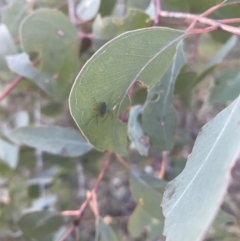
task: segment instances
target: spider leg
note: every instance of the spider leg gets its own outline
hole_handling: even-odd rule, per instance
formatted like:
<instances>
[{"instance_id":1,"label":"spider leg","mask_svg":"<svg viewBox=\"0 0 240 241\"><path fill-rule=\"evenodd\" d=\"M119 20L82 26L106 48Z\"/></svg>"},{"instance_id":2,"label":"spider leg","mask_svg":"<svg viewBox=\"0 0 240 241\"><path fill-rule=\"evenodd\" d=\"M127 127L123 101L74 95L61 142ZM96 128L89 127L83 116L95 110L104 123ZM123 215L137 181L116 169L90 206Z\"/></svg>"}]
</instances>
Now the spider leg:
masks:
<instances>
[{"instance_id":1,"label":"spider leg","mask_svg":"<svg viewBox=\"0 0 240 241\"><path fill-rule=\"evenodd\" d=\"M98 123L98 116L101 116L97 114L97 115L92 116L88 121L89 122L85 123L85 126L88 126L93 119L94 118L96 117L97 125Z\"/></svg>"}]
</instances>

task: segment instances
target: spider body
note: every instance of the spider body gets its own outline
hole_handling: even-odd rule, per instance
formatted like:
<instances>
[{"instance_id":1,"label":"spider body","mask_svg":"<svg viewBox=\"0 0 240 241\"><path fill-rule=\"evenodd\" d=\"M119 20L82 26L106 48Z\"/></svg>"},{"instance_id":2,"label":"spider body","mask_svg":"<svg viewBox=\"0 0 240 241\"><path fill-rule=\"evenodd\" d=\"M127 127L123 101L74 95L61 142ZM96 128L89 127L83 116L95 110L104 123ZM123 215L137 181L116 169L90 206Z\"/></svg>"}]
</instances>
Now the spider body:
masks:
<instances>
[{"instance_id":1,"label":"spider body","mask_svg":"<svg viewBox=\"0 0 240 241\"><path fill-rule=\"evenodd\" d=\"M107 119L110 113L113 117L113 114L111 110L109 108L110 103L111 99L110 97L108 105L104 102L97 103L96 99L94 98L96 106L96 107L92 109L95 112L97 112L94 116L93 115L85 125L87 126L93 119L93 118L97 118L96 119L98 125L98 117L104 118L103 121Z\"/></svg>"},{"instance_id":2,"label":"spider body","mask_svg":"<svg viewBox=\"0 0 240 241\"><path fill-rule=\"evenodd\" d=\"M107 104L105 102L101 102L99 106L99 115L102 117L104 117L105 113L106 115L107 109Z\"/></svg>"}]
</instances>

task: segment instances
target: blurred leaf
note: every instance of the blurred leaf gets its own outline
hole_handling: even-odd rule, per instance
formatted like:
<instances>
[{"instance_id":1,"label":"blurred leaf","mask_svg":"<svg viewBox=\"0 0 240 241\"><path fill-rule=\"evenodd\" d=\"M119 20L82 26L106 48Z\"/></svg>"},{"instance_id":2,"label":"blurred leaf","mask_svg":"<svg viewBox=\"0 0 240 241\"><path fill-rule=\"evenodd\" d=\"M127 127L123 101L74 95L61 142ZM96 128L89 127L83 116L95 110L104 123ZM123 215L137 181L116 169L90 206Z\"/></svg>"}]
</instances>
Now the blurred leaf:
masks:
<instances>
[{"instance_id":1,"label":"blurred leaf","mask_svg":"<svg viewBox=\"0 0 240 241\"><path fill-rule=\"evenodd\" d=\"M229 224L232 223L236 222L236 218L229 214L225 212L220 210L215 219L213 223L206 236L206 240L226 240L223 238L228 238L232 235L231 234L227 229ZM231 238L230 240L232 240Z\"/></svg>"},{"instance_id":2,"label":"blurred leaf","mask_svg":"<svg viewBox=\"0 0 240 241\"><path fill-rule=\"evenodd\" d=\"M230 71L223 72L223 73L220 77L215 80L215 84L216 84L212 89L209 99L209 102L213 104L225 104L226 102L234 100L240 93L240 74L238 70L232 70Z\"/></svg>"},{"instance_id":3,"label":"blurred leaf","mask_svg":"<svg viewBox=\"0 0 240 241\"><path fill-rule=\"evenodd\" d=\"M203 0L199 1L191 0L180 0L182 1L176 0L162 0L161 2L161 6L163 10L176 11L181 11L193 13L201 13L205 11L211 7L222 2L222 0Z\"/></svg>"},{"instance_id":4,"label":"blurred leaf","mask_svg":"<svg viewBox=\"0 0 240 241\"><path fill-rule=\"evenodd\" d=\"M128 125L128 136L131 141L134 145L134 146L139 153L141 155L146 156L148 155L149 145L149 138L144 132L142 128L141 117L142 110L142 106L141 105L137 105L132 107L129 114Z\"/></svg>"},{"instance_id":5,"label":"blurred leaf","mask_svg":"<svg viewBox=\"0 0 240 241\"><path fill-rule=\"evenodd\" d=\"M145 13L147 13L153 20L155 18L156 12L156 7L154 1L151 1L148 7L145 11Z\"/></svg>"},{"instance_id":6,"label":"blurred leaf","mask_svg":"<svg viewBox=\"0 0 240 241\"><path fill-rule=\"evenodd\" d=\"M124 18L116 17L106 17L102 18L99 14L95 19L93 25L93 44L95 45L94 49L98 49L100 47L105 43L115 37L127 31L152 26L152 21L147 14L139 10L135 9L129 9L125 17Z\"/></svg>"},{"instance_id":7,"label":"blurred leaf","mask_svg":"<svg viewBox=\"0 0 240 241\"><path fill-rule=\"evenodd\" d=\"M47 185L52 183L53 182L53 178L51 177L41 177L37 178L34 178L30 179L27 181L28 185Z\"/></svg>"},{"instance_id":8,"label":"blurred leaf","mask_svg":"<svg viewBox=\"0 0 240 241\"><path fill-rule=\"evenodd\" d=\"M148 9L147 8L150 4L151 0L129 0L127 1L128 7L133 8L144 10Z\"/></svg>"},{"instance_id":9,"label":"blurred leaf","mask_svg":"<svg viewBox=\"0 0 240 241\"><path fill-rule=\"evenodd\" d=\"M15 54L17 53L17 49L9 32L5 24L0 24L0 47L1 45L0 52L0 78L1 78L8 81L12 79L15 75L9 70L5 60L5 56L8 55Z\"/></svg>"},{"instance_id":10,"label":"blurred leaf","mask_svg":"<svg viewBox=\"0 0 240 241\"><path fill-rule=\"evenodd\" d=\"M157 219L153 217L147 212L143 209L141 204L138 204L138 205L133 212L129 219L128 224L128 229L130 233L133 237L139 237L142 232L146 229L148 231L150 240L154 240L159 237L162 236L163 227L164 225L164 221L162 220Z\"/></svg>"},{"instance_id":11,"label":"blurred leaf","mask_svg":"<svg viewBox=\"0 0 240 241\"><path fill-rule=\"evenodd\" d=\"M15 114L14 119L14 126L17 128L24 127L22 126L27 126L29 123L29 116L27 111L19 111Z\"/></svg>"},{"instance_id":12,"label":"blurred leaf","mask_svg":"<svg viewBox=\"0 0 240 241\"><path fill-rule=\"evenodd\" d=\"M220 49L215 55L207 64L203 72L199 75L195 81L197 83L204 79L207 75L215 69L218 65L222 63L223 60L227 55L235 46L237 42L238 39L237 36L233 35Z\"/></svg>"},{"instance_id":13,"label":"blurred leaf","mask_svg":"<svg viewBox=\"0 0 240 241\"><path fill-rule=\"evenodd\" d=\"M23 215L18 222L18 224L24 235L34 238L39 238L54 232L60 228L64 223L63 217L59 215L56 213L45 211L37 211L35 212L30 212Z\"/></svg>"},{"instance_id":14,"label":"blurred leaf","mask_svg":"<svg viewBox=\"0 0 240 241\"><path fill-rule=\"evenodd\" d=\"M176 80L174 90L174 94L178 96L186 93L193 84L197 76L196 72L191 72L192 71L188 72L184 72L179 74Z\"/></svg>"},{"instance_id":15,"label":"blurred leaf","mask_svg":"<svg viewBox=\"0 0 240 241\"><path fill-rule=\"evenodd\" d=\"M164 221L164 217L163 217L160 205L160 201L165 188L166 183L162 180L156 178L145 174L140 174L132 172L130 179L130 188L135 200L139 203L131 216L129 220L128 226L129 230L134 237L137 237L146 227L149 232L150 236L154 239L162 234Z\"/></svg>"},{"instance_id":16,"label":"blurred leaf","mask_svg":"<svg viewBox=\"0 0 240 241\"><path fill-rule=\"evenodd\" d=\"M204 126L197 138L191 155L188 160L185 168L181 174L167 185L162 204L164 216L166 217L165 222L164 233L167 237L167 240L176 241L182 240L189 241L199 240L203 237L214 218L226 192L230 179L230 173L239 155L240 149L240 125L239 127L240 118L239 114L240 110L240 98L239 98L217 115L214 119Z\"/></svg>"},{"instance_id":17,"label":"blurred leaf","mask_svg":"<svg viewBox=\"0 0 240 241\"><path fill-rule=\"evenodd\" d=\"M79 133L79 132L73 129L65 128L57 126L28 126L26 127L20 128L10 133L10 138L19 144L22 144L45 151L50 153L64 156L73 157L79 156L84 154L92 149L92 147Z\"/></svg>"},{"instance_id":18,"label":"blurred leaf","mask_svg":"<svg viewBox=\"0 0 240 241\"><path fill-rule=\"evenodd\" d=\"M156 85L148 92L148 96L143 108L142 119L143 129L148 135L153 143L159 146L161 150L170 150L173 148L175 131L177 123L177 119L175 111L172 106L175 81L181 69L186 63L185 56L183 50L182 44L178 47L178 51L175 56L172 63L164 75L160 80L160 82Z\"/></svg>"},{"instance_id":19,"label":"blurred leaf","mask_svg":"<svg viewBox=\"0 0 240 241\"><path fill-rule=\"evenodd\" d=\"M21 53L16 55L8 56L6 58L7 64L10 70L19 75L29 79L33 81L44 91L50 95L54 92L55 84L56 84L54 78L47 74L38 70L36 67L34 67L29 59L29 56L25 53Z\"/></svg>"},{"instance_id":20,"label":"blurred leaf","mask_svg":"<svg viewBox=\"0 0 240 241\"><path fill-rule=\"evenodd\" d=\"M108 225L107 225L101 217L99 217L97 218L96 231L96 235L95 240L98 241L118 241L118 239L113 229Z\"/></svg>"},{"instance_id":21,"label":"blurred leaf","mask_svg":"<svg viewBox=\"0 0 240 241\"><path fill-rule=\"evenodd\" d=\"M8 165L10 168L15 169L17 167L18 161L18 156L19 150L18 146L12 144L1 139L0 140L0 161L1 161Z\"/></svg>"},{"instance_id":22,"label":"blurred leaf","mask_svg":"<svg viewBox=\"0 0 240 241\"><path fill-rule=\"evenodd\" d=\"M99 9L100 5L100 0L81 0L78 4L76 8L76 14L79 19L83 21L88 21L95 17Z\"/></svg>"},{"instance_id":23,"label":"blurred leaf","mask_svg":"<svg viewBox=\"0 0 240 241\"><path fill-rule=\"evenodd\" d=\"M56 203L58 199L57 195L47 195L47 196L36 198L38 199L34 199L30 208L30 210L39 211L43 210L45 209L50 210L54 208Z\"/></svg>"},{"instance_id":24,"label":"blurred leaf","mask_svg":"<svg viewBox=\"0 0 240 241\"><path fill-rule=\"evenodd\" d=\"M60 103L55 102L51 101L49 104L49 102L42 106L41 110L42 114L45 114L43 115L54 117L54 116L59 115L62 113L63 109L63 105Z\"/></svg>"},{"instance_id":25,"label":"blurred leaf","mask_svg":"<svg viewBox=\"0 0 240 241\"><path fill-rule=\"evenodd\" d=\"M29 3L26 1L18 0L13 3L2 9L1 14L2 12L2 23L6 25L8 28L13 38L18 38L19 36L19 28L22 23L23 20L28 16L29 12L28 7L29 9Z\"/></svg>"},{"instance_id":26,"label":"blurred leaf","mask_svg":"<svg viewBox=\"0 0 240 241\"><path fill-rule=\"evenodd\" d=\"M225 212L220 210L215 219L213 223L213 226L217 227L218 229L220 225L229 223L230 222L234 222L232 223L236 222L236 218L233 216Z\"/></svg>"},{"instance_id":27,"label":"blurred leaf","mask_svg":"<svg viewBox=\"0 0 240 241\"><path fill-rule=\"evenodd\" d=\"M164 189L166 184L165 181L161 180L149 175L132 172L131 174L130 181L130 188L132 192L134 199L140 204L141 204L143 209L148 212L151 216L156 218L159 219L159 218L163 219L162 211L161 210L160 203Z\"/></svg>"},{"instance_id":28,"label":"blurred leaf","mask_svg":"<svg viewBox=\"0 0 240 241\"><path fill-rule=\"evenodd\" d=\"M102 17L108 15L110 15L113 9L114 8L117 1L118 0L101 0L100 8L99 9L99 13L100 13Z\"/></svg>"},{"instance_id":29,"label":"blurred leaf","mask_svg":"<svg viewBox=\"0 0 240 241\"><path fill-rule=\"evenodd\" d=\"M26 19L21 26L20 32L22 45L24 50L27 54L37 53L40 58L40 64L38 67L39 74L37 79L31 79L37 82L40 74L42 81L48 82L50 87L47 92L52 94L56 98L61 100L68 96L71 84L76 72L78 56L79 43L77 31L75 27L64 14L56 10L44 9L39 9L29 16ZM32 67L21 71L27 71L30 76L32 72ZM43 82L39 85L43 86Z\"/></svg>"},{"instance_id":30,"label":"blurred leaf","mask_svg":"<svg viewBox=\"0 0 240 241\"><path fill-rule=\"evenodd\" d=\"M160 80L169 66L175 53L177 44L184 36L183 32L165 28L148 28L125 33L111 41L94 54L92 58L87 62L80 72L73 86L70 97L70 105L71 113L75 121L88 140L99 150L107 150L124 154L126 151L127 142L126 131L126 125L118 121L119 115L127 108L129 101L126 95L129 87L135 80L139 80L143 82L151 88L154 84ZM107 110L100 116L99 105L103 103L107 104Z\"/></svg>"}]
</instances>

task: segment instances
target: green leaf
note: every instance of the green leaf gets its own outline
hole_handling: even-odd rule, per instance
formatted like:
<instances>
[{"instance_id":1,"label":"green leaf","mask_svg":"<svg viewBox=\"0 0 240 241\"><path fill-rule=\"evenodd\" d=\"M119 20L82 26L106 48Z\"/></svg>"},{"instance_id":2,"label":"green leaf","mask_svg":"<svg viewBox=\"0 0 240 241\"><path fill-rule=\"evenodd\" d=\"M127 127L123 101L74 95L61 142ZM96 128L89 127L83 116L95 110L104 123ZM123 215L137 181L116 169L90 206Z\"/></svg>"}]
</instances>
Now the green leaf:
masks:
<instances>
[{"instance_id":1,"label":"green leaf","mask_svg":"<svg viewBox=\"0 0 240 241\"><path fill-rule=\"evenodd\" d=\"M132 107L129 114L128 125L128 136L131 141L136 149L141 155L146 156L148 155L149 145L149 138L144 132L142 128L141 117L142 110L142 106L141 105L137 105L137 106Z\"/></svg>"},{"instance_id":2,"label":"green leaf","mask_svg":"<svg viewBox=\"0 0 240 241\"><path fill-rule=\"evenodd\" d=\"M172 11L182 11L190 13L201 13L205 11L211 7L223 1L221 0L203 0L199 1L189 0L180 0L182 1L174 0L162 0L161 3L161 5L162 9Z\"/></svg>"},{"instance_id":3,"label":"green leaf","mask_svg":"<svg viewBox=\"0 0 240 241\"><path fill-rule=\"evenodd\" d=\"M145 132L149 135L151 141L157 145L163 150L170 150L173 148L175 131L177 123L177 119L175 111L172 106L175 81L181 69L186 63L185 56L183 50L182 44L178 47L178 51L175 56L172 63L164 75L160 80L161 81L148 92L148 96L143 108L142 118L143 128Z\"/></svg>"},{"instance_id":4,"label":"green leaf","mask_svg":"<svg viewBox=\"0 0 240 241\"><path fill-rule=\"evenodd\" d=\"M204 79L207 75L213 71L218 65L222 63L223 60L227 55L235 46L237 44L237 40L238 40L237 36L233 35L220 49L211 60L207 63L205 68L203 72L200 74L199 75L195 81L195 83L197 83Z\"/></svg>"},{"instance_id":5,"label":"green leaf","mask_svg":"<svg viewBox=\"0 0 240 241\"><path fill-rule=\"evenodd\" d=\"M17 47L16 47L12 38L5 24L0 24L0 47L1 45L0 52L0 78L7 81L11 80L15 75L10 72L12 71L9 70L5 60L5 56L7 55L16 54L17 52Z\"/></svg>"},{"instance_id":6,"label":"green leaf","mask_svg":"<svg viewBox=\"0 0 240 241\"><path fill-rule=\"evenodd\" d=\"M79 132L73 129L70 129L57 126L26 126L28 127L23 127L16 130L9 134L10 138L17 143L26 145L35 148L54 154L71 157L81 156L92 149L92 147L79 133Z\"/></svg>"},{"instance_id":7,"label":"green leaf","mask_svg":"<svg viewBox=\"0 0 240 241\"><path fill-rule=\"evenodd\" d=\"M102 16L110 15L113 9L114 8L117 1L118 0L101 0L100 9L99 7L99 12L101 15Z\"/></svg>"},{"instance_id":8,"label":"green leaf","mask_svg":"<svg viewBox=\"0 0 240 241\"><path fill-rule=\"evenodd\" d=\"M25 53L21 53L16 55L8 56L5 58L9 69L13 71L15 73L26 78L31 80L37 85L44 91L50 95L53 93L56 87L55 79L53 77L46 73L38 70L37 68L33 66L30 60L28 55Z\"/></svg>"},{"instance_id":9,"label":"green leaf","mask_svg":"<svg viewBox=\"0 0 240 241\"><path fill-rule=\"evenodd\" d=\"M191 71L187 72L184 72L179 74L176 80L174 90L174 94L178 96L185 94L186 94L187 90L188 92L191 86L192 88L195 78L196 80L197 75L196 72L192 72Z\"/></svg>"},{"instance_id":10,"label":"green leaf","mask_svg":"<svg viewBox=\"0 0 240 241\"><path fill-rule=\"evenodd\" d=\"M163 230L164 218L161 210L160 203L162 196L166 183L162 180L156 178L145 174L139 174L132 171L130 179L130 188L135 200L139 203L131 216L129 220L128 226L129 230L134 237L137 237L146 227L152 239L160 236Z\"/></svg>"},{"instance_id":11,"label":"green leaf","mask_svg":"<svg viewBox=\"0 0 240 241\"><path fill-rule=\"evenodd\" d=\"M19 0L21 1L16 1L6 7L2 9L1 14L2 12L2 23L5 24L8 28L13 38L17 38L19 35L19 28L23 20L27 17L29 13L28 8L30 7L28 2Z\"/></svg>"},{"instance_id":12,"label":"green leaf","mask_svg":"<svg viewBox=\"0 0 240 241\"><path fill-rule=\"evenodd\" d=\"M79 2L76 8L76 14L79 19L83 21L88 21L95 17L99 9L100 5L100 0L83 0Z\"/></svg>"},{"instance_id":13,"label":"green leaf","mask_svg":"<svg viewBox=\"0 0 240 241\"><path fill-rule=\"evenodd\" d=\"M27 111L19 111L15 114L14 119L14 127L17 128L18 128L29 125L29 115Z\"/></svg>"},{"instance_id":14,"label":"green leaf","mask_svg":"<svg viewBox=\"0 0 240 241\"><path fill-rule=\"evenodd\" d=\"M230 70L223 73L220 77L215 80L215 85L212 89L209 99L209 102L213 104L223 104L227 102L227 101L231 101L235 99L240 93L240 74L238 70L232 71L234 70Z\"/></svg>"},{"instance_id":15,"label":"green leaf","mask_svg":"<svg viewBox=\"0 0 240 241\"><path fill-rule=\"evenodd\" d=\"M138 204L138 205L133 212L129 219L128 224L128 229L132 236L135 237L139 237L142 232L146 229L148 231L150 240L154 240L159 237L162 236L163 227L164 225L164 221L151 216L147 211L145 211L141 204Z\"/></svg>"},{"instance_id":16,"label":"green leaf","mask_svg":"<svg viewBox=\"0 0 240 241\"><path fill-rule=\"evenodd\" d=\"M1 139L0 140L0 163L1 161L3 162L9 166L10 168L15 169L17 166L18 162L18 158L19 150L18 146L12 144L8 142Z\"/></svg>"},{"instance_id":17,"label":"green leaf","mask_svg":"<svg viewBox=\"0 0 240 241\"><path fill-rule=\"evenodd\" d=\"M64 223L63 217L55 213L47 211L37 211L35 212L30 212L25 214L19 219L18 224L24 235L34 238L39 238L58 230Z\"/></svg>"},{"instance_id":18,"label":"green leaf","mask_svg":"<svg viewBox=\"0 0 240 241\"><path fill-rule=\"evenodd\" d=\"M134 172L131 173L130 182L130 188L132 192L134 198L137 202L141 204L144 209L152 216L158 219L162 217L163 217L162 214L160 205L160 201L162 197L163 191L165 187L165 182L152 176L141 174Z\"/></svg>"},{"instance_id":19,"label":"green leaf","mask_svg":"<svg viewBox=\"0 0 240 241\"><path fill-rule=\"evenodd\" d=\"M184 36L183 32L165 28L148 28L125 33L111 41L94 54L92 58L87 62L78 75L72 88L70 96L70 109L73 117L79 128L85 136L97 149L102 151L106 149L123 154L126 152L127 139L126 134L126 125L122 123L118 120L119 115L126 109L129 103L127 95L128 88L135 80L139 80L143 82L151 88L156 83L160 80L169 66L175 53L177 44ZM103 103L107 103L107 109L104 115L99 115L99 106Z\"/></svg>"},{"instance_id":20,"label":"green leaf","mask_svg":"<svg viewBox=\"0 0 240 241\"><path fill-rule=\"evenodd\" d=\"M239 98L217 115L214 119L204 126L197 138L192 152L182 173L176 178L168 184L162 202L164 216L166 217L165 222L164 234L167 236L167 241L177 241L181 240L190 241L201 240L214 218L225 195L230 179L230 173L240 153L240 98Z\"/></svg>"},{"instance_id":21,"label":"green leaf","mask_svg":"<svg viewBox=\"0 0 240 241\"><path fill-rule=\"evenodd\" d=\"M113 229L108 225L107 225L101 217L98 217L97 219L96 230L96 234L95 241L118 241L118 239Z\"/></svg>"},{"instance_id":22,"label":"green leaf","mask_svg":"<svg viewBox=\"0 0 240 241\"><path fill-rule=\"evenodd\" d=\"M40 58L40 63L38 67L39 74L45 82L50 82L48 86L54 86L54 88L49 90L54 97L58 99L66 98L69 92L72 81L76 73L78 55L79 43L77 31L76 29L65 15L59 11L47 9L39 9L25 19L20 29L21 41L24 51L29 55L36 52ZM24 70L27 71L32 72L31 68ZM46 79L46 75L51 77L47 78ZM27 68L26 64L24 68ZM36 78L34 81L38 81Z\"/></svg>"},{"instance_id":23,"label":"green leaf","mask_svg":"<svg viewBox=\"0 0 240 241\"><path fill-rule=\"evenodd\" d=\"M106 17L102 18L99 14L95 19L95 20L93 24L93 43L95 47L92 48L96 49L100 47L105 43L111 39L127 31L133 30L141 28L148 27L152 26L152 21L149 16L145 13L139 10L135 9L129 9L125 17L124 18L116 17Z\"/></svg>"},{"instance_id":24,"label":"green leaf","mask_svg":"<svg viewBox=\"0 0 240 241\"><path fill-rule=\"evenodd\" d=\"M133 8L135 8L143 10L147 9L147 8L150 4L151 0L129 0L128 2L127 0L128 7Z\"/></svg>"}]
</instances>

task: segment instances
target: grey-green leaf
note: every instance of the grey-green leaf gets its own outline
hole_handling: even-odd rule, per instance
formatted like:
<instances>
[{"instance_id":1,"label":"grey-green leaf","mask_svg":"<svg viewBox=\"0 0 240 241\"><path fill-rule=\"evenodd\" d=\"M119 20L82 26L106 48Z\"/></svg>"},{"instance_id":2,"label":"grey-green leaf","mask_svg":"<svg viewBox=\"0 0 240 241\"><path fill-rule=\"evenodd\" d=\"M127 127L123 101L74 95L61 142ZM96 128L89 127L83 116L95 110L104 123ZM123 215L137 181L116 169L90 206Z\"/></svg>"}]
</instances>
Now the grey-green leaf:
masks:
<instances>
[{"instance_id":1,"label":"grey-green leaf","mask_svg":"<svg viewBox=\"0 0 240 241\"><path fill-rule=\"evenodd\" d=\"M104 222L104 220L100 217L97 218L96 229L96 234L95 241L118 241L118 240L117 236L112 228Z\"/></svg>"},{"instance_id":2,"label":"grey-green leaf","mask_svg":"<svg viewBox=\"0 0 240 241\"><path fill-rule=\"evenodd\" d=\"M236 37L238 36L233 35L219 50L211 60L207 63L205 68L203 72L199 74L200 75L196 78L195 83L197 83L204 79L207 75L213 71L223 60L227 55L234 47L237 43L238 38Z\"/></svg>"},{"instance_id":3,"label":"grey-green leaf","mask_svg":"<svg viewBox=\"0 0 240 241\"><path fill-rule=\"evenodd\" d=\"M173 148L175 131L177 123L176 113L172 106L175 81L181 69L186 63L185 56L183 50L182 44L181 43L175 56L172 63L162 78L161 78L159 83L155 86L148 92L148 96L143 108L142 119L143 126L143 130L149 135L151 141L157 145L163 150L170 150Z\"/></svg>"},{"instance_id":4,"label":"grey-green leaf","mask_svg":"<svg viewBox=\"0 0 240 241\"><path fill-rule=\"evenodd\" d=\"M67 97L69 93L74 76L75 77L78 64L78 58L79 42L77 30L67 17L61 11L46 9L38 9L28 16L22 24L20 29L21 43L24 50L28 55L32 53L37 53L40 59L38 70L42 75L52 76L45 81L52 82L48 84L55 87L47 93L51 92L51 96L61 100ZM31 69L29 69L30 73Z\"/></svg>"},{"instance_id":5,"label":"grey-green leaf","mask_svg":"<svg viewBox=\"0 0 240 241\"><path fill-rule=\"evenodd\" d=\"M132 107L129 114L128 125L128 136L134 146L139 153L141 155L146 156L148 155L149 145L149 138L144 132L142 127L141 118L142 110L142 106L138 105Z\"/></svg>"},{"instance_id":6,"label":"grey-green leaf","mask_svg":"<svg viewBox=\"0 0 240 241\"><path fill-rule=\"evenodd\" d=\"M30 212L25 214L19 219L18 224L18 225L21 229L24 235L34 238L39 238L58 230L64 223L63 217L55 213L47 211L37 211L35 212Z\"/></svg>"},{"instance_id":7,"label":"grey-green leaf","mask_svg":"<svg viewBox=\"0 0 240 241\"><path fill-rule=\"evenodd\" d=\"M79 128L90 142L98 149L102 151L107 149L114 152L125 154L127 142L126 132L126 125L118 120L119 115L126 109L129 103L127 95L128 88L134 81L139 80L151 87L161 79L169 66L175 53L177 44L184 36L183 32L165 28L148 28L129 32L121 35L108 43L95 53L82 69L76 79L70 95L70 109L73 117ZM100 112L99 107L104 102L107 106L106 111Z\"/></svg>"},{"instance_id":8,"label":"grey-green leaf","mask_svg":"<svg viewBox=\"0 0 240 241\"><path fill-rule=\"evenodd\" d=\"M30 6L29 2L20 0L21 1L15 1L10 4L6 7L2 9L2 23L4 23L8 28L13 38L15 38L19 37L19 28L22 22L28 15L30 11L28 11L30 7Z\"/></svg>"},{"instance_id":9,"label":"grey-green leaf","mask_svg":"<svg viewBox=\"0 0 240 241\"><path fill-rule=\"evenodd\" d=\"M10 70L19 75L31 80L37 85L44 91L49 94L52 94L56 85L55 80L53 77L46 73L38 70L38 69L34 67L29 59L29 56L25 53L20 53L20 54L9 56L6 57L7 64Z\"/></svg>"},{"instance_id":10,"label":"grey-green leaf","mask_svg":"<svg viewBox=\"0 0 240 241\"><path fill-rule=\"evenodd\" d=\"M76 14L79 19L83 21L88 21L95 17L99 9L101 0L83 0L79 2L76 8Z\"/></svg>"},{"instance_id":11,"label":"grey-green leaf","mask_svg":"<svg viewBox=\"0 0 240 241\"><path fill-rule=\"evenodd\" d=\"M218 78L216 78L215 82L215 86L212 88L211 93L209 98L209 102L213 104L223 104L229 101L231 101L235 99L240 93L240 75L239 70L228 70L230 71L226 71Z\"/></svg>"},{"instance_id":12,"label":"grey-green leaf","mask_svg":"<svg viewBox=\"0 0 240 241\"><path fill-rule=\"evenodd\" d=\"M202 239L215 216L222 202L229 183L232 169L240 153L240 98L237 98L234 102L217 115L214 119L204 126L197 138L192 152L182 173L176 178L168 184L162 202L164 216L166 217L165 222L164 234L167 236L167 241L177 241L181 240L188 241L198 241Z\"/></svg>"},{"instance_id":13,"label":"grey-green leaf","mask_svg":"<svg viewBox=\"0 0 240 241\"><path fill-rule=\"evenodd\" d=\"M132 215L131 215L129 220L128 225L129 230L133 236L137 237L145 229L147 229L150 236L153 239L162 235L164 220L160 205L160 201L159 201L162 197L166 183L162 180L149 175L136 173L132 171L130 179L130 188L134 197L138 204Z\"/></svg>"},{"instance_id":14,"label":"grey-green leaf","mask_svg":"<svg viewBox=\"0 0 240 241\"><path fill-rule=\"evenodd\" d=\"M1 161L8 165L9 167L13 169L17 167L18 161L19 147L15 145L1 139L0 140L0 161Z\"/></svg>"},{"instance_id":15,"label":"grey-green leaf","mask_svg":"<svg viewBox=\"0 0 240 241\"><path fill-rule=\"evenodd\" d=\"M54 154L71 157L81 156L92 149L92 146L81 136L79 132L73 129L65 128L57 126L26 126L28 127L23 127L16 130L9 134L10 138L17 143L25 145L45 151Z\"/></svg>"},{"instance_id":16,"label":"grey-green leaf","mask_svg":"<svg viewBox=\"0 0 240 241\"><path fill-rule=\"evenodd\" d=\"M15 45L11 35L10 34L5 24L0 24L0 47L1 45L0 52L0 76L3 80L8 81L12 79L15 75L9 70L5 60L5 56L18 53L17 52L17 48Z\"/></svg>"}]
</instances>

